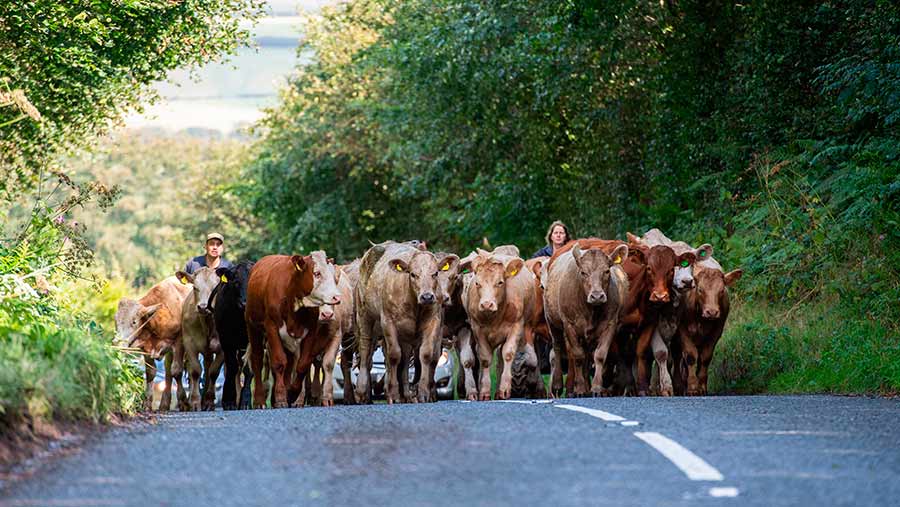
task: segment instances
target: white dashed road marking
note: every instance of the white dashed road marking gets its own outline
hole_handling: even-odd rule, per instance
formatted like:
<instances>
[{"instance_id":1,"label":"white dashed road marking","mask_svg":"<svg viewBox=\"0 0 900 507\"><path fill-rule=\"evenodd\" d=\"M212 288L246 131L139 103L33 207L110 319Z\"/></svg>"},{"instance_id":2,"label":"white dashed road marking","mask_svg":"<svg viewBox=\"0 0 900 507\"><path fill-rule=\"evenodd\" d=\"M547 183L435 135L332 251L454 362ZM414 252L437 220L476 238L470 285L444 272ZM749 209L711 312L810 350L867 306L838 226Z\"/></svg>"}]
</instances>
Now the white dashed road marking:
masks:
<instances>
[{"instance_id":1,"label":"white dashed road marking","mask_svg":"<svg viewBox=\"0 0 900 507\"><path fill-rule=\"evenodd\" d=\"M658 451L684 472L687 477L692 480L719 481L724 479L721 473L698 456L676 442L656 432L637 432L633 434Z\"/></svg>"},{"instance_id":2,"label":"white dashed road marking","mask_svg":"<svg viewBox=\"0 0 900 507\"><path fill-rule=\"evenodd\" d=\"M586 414L608 422L617 422L626 421L623 417L600 410L587 408L575 405L559 404L560 405L555 405L556 407Z\"/></svg>"},{"instance_id":3,"label":"white dashed road marking","mask_svg":"<svg viewBox=\"0 0 900 507\"><path fill-rule=\"evenodd\" d=\"M738 496L739 492L737 488L733 487L714 487L709 489L709 495L713 497L734 497Z\"/></svg>"}]
</instances>

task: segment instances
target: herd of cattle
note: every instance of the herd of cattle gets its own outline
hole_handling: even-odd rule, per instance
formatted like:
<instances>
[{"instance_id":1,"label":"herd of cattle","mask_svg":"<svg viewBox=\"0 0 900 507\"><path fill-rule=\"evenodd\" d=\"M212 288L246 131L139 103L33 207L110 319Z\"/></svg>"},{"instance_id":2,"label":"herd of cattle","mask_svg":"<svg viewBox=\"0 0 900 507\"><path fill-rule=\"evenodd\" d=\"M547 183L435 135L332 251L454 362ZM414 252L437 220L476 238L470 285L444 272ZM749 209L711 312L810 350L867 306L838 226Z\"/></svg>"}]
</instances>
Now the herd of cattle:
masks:
<instances>
[{"instance_id":1,"label":"herd of cattle","mask_svg":"<svg viewBox=\"0 0 900 507\"><path fill-rule=\"evenodd\" d=\"M345 383L344 403L371 402L371 365L374 348L382 346L386 364L384 392L388 403L436 401L433 373L443 346L456 348L460 358L459 392L469 400L491 400L491 361L500 379L494 397L547 397L537 355L548 348L551 371L550 396L706 394L707 370L729 312L728 287L741 277L741 269L725 273L707 244L694 248L652 229L640 238L628 233L628 242L593 238L573 240L547 257L523 260L515 246L500 246L489 252L479 249L463 258L451 253L429 252L420 241L375 244L355 261L339 267L320 250L305 256L272 255L230 268L202 268L190 275L181 271L154 286L141 300L121 299L116 316L118 338L144 354L149 407L156 358L165 357L165 385L159 410L171 406L171 381L175 382L180 410L215 409L215 381L224 362L223 409L302 406L311 399L310 368L320 368L315 399L325 406L334 405L332 374L339 353ZM360 366L354 393L349 369L356 362ZM185 368L188 373L189 395L181 382ZM408 375L409 364L416 366L413 380Z\"/></svg>"}]
</instances>

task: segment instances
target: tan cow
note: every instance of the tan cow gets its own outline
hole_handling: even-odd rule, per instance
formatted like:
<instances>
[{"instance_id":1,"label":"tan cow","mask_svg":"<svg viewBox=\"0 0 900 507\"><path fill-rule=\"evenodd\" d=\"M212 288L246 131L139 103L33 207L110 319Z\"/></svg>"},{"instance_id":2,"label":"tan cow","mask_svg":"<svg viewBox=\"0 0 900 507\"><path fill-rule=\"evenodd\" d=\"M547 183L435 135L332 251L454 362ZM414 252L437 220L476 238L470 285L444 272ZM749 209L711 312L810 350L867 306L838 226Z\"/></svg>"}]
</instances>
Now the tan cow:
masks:
<instances>
[{"instance_id":1,"label":"tan cow","mask_svg":"<svg viewBox=\"0 0 900 507\"><path fill-rule=\"evenodd\" d=\"M694 273L696 287L685 294L685 301L678 329L684 372L677 372L679 377L686 381L686 395L707 395L708 368L713 356L714 349L723 332L730 308L730 303L727 287L732 286L744 273L740 268L726 273L715 259L709 258L695 264Z\"/></svg>"},{"instance_id":2,"label":"tan cow","mask_svg":"<svg viewBox=\"0 0 900 507\"><path fill-rule=\"evenodd\" d=\"M353 289L350 278L343 272L341 267L335 267L336 282L340 297L341 303L337 305L325 304L319 307L318 336L327 341L327 345L322 355L321 368L324 372L321 376L321 401L322 406L334 406L333 387L333 373L337 355L344 337L353 334ZM306 397L302 393L294 404L302 407ZM319 382L320 376L315 367L313 383ZM349 375L344 381L349 383Z\"/></svg>"},{"instance_id":3,"label":"tan cow","mask_svg":"<svg viewBox=\"0 0 900 507\"><path fill-rule=\"evenodd\" d=\"M575 396L587 395L585 354L586 349L592 353L595 369L590 391L596 396L605 396L611 394L603 385L602 381L607 355L623 316L628 289L628 278L619 263L628 256L628 245L618 245L609 256L600 247L584 250L575 243L571 248L553 260L545 270L546 276L542 278L546 319L554 341L563 339L571 362L570 371L574 373L573 392ZM561 376L554 372L553 378ZM553 364L558 367L558 360Z\"/></svg>"},{"instance_id":4,"label":"tan cow","mask_svg":"<svg viewBox=\"0 0 900 507\"><path fill-rule=\"evenodd\" d=\"M465 280L462 299L477 346L477 353L481 370L478 398L482 400L490 400L490 368L495 349L502 346L501 355L503 366L496 395L498 399L509 399L512 389L512 364L519 346L525 346L527 368L537 368L537 359L532 342L526 342L526 331L530 336L535 304L535 275L525 268L524 261L519 257L502 253L501 246L492 253L479 249L475 258L467 258L461 269L471 269L472 275ZM476 387L473 374L466 372L466 396L473 400Z\"/></svg>"},{"instance_id":5,"label":"tan cow","mask_svg":"<svg viewBox=\"0 0 900 507\"><path fill-rule=\"evenodd\" d=\"M356 398L364 403L370 400L371 357L377 337L383 336L386 367L385 390L388 403L432 401L429 380L433 378L435 343L441 341L442 321L441 295L438 280L439 268L445 259L437 259L433 253L420 250L409 244L389 241L371 247L362 258L359 277L354 296L357 341L359 358L359 372L356 389ZM418 389L414 397L409 387L407 368L411 357L417 351L422 367Z\"/></svg>"},{"instance_id":6,"label":"tan cow","mask_svg":"<svg viewBox=\"0 0 900 507\"><path fill-rule=\"evenodd\" d=\"M172 370L173 355L180 356L182 352L181 335L181 312L182 304L190 289L180 284L176 278L169 277L152 287L144 296L137 300L122 298L119 302L115 318L117 333L117 340L124 345L142 350L144 354L146 398L143 405L146 410L151 410L153 380L156 374L156 365L155 360L165 356L165 390L162 394L159 411L167 411L171 403L171 383L174 376L180 392L184 392L181 386L181 375L175 376Z\"/></svg>"},{"instance_id":7,"label":"tan cow","mask_svg":"<svg viewBox=\"0 0 900 507\"><path fill-rule=\"evenodd\" d=\"M210 300L213 291L220 282L220 278L212 268L202 267L191 275L179 270L175 276L184 284L191 284L192 290L185 299L182 306L182 323L184 350L184 359L188 371L191 391L189 398L189 409L193 411L211 411L215 409L215 381L224 362L224 357L218 337L215 331L215 324L211 309ZM200 380L201 373L204 377L204 389L201 405ZM178 360L172 374L181 375L181 369ZM203 355L203 366L202 371L198 356Z\"/></svg>"}]
</instances>

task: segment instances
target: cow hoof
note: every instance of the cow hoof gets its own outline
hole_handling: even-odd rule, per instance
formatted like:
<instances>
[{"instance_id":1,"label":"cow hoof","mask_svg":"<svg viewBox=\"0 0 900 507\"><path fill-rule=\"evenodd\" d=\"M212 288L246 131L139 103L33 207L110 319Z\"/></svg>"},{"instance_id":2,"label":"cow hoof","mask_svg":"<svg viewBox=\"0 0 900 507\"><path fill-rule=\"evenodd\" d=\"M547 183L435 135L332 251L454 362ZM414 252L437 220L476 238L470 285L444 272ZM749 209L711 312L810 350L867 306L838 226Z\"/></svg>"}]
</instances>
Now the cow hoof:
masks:
<instances>
[{"instance_id":1,"label":"cow hoof","mask_svg":"<svg viewBox=\"0 0 900 507\"><path fill-rule=\"evenodd\" d=\"M288 408L288 405L286 401L277 401L273 404L273 408L278 409Z\"/></svg>"},{"instance_id":2,"label":"cow hoof","mask_svg":"<svg viewBox=\"0 0 900 507\"><path fill-rule=\"evenodd\" d=\"M222 406L223 411L226 411L237 410L237 405L234 403L228 402L224 402L223 401Z\"/></svg>"},{"instance_id":3,"label":"cow hoof","mask_svg":"<svg viewBox=\"0 0 900 507\"><path fill-rule=\"evenodd\" d=\"M673 389L670 387L666 388L664 388L659 391L659 395L663 397L669 397L673 396Z\"/></svg>"},{"instance_id":4,"label":"cow hoof","mask_svg":"<svg viewBox=\"0 0 900 507\"><path fill-rule=\"evenodd\" d=\"M490 401L491 399L490 393L481 393L479 398L481 402L482 401Z\"/></svg>"},{"instance_id":5,"label":"cow hoof","mask_svg":"<svg viewBox=\"0 0 900 507\"><path fill-rule=\"evenodd\" d=\"M293 408L304 408L305 404L304 400L300 399L303 397L297 399L291 406Z\"/></svg>"},{"instance_id":6,"label":"cow hoof","mask_svg":"<svg viewBox=\"0 0 900 507\"><path fill-rule=\"evenodd\" d=\"M504 400L508 400L511 396L511 390L509 389L498 389L496 393L496 399Z\"/></svg>"},{"instance_id":7,"label":"cow hoof","mask_svg":"<svg viewBox=\"0 0 900 507\"><path fill-rule=\"evenodd\" d=\"M648 396L648 392L645 390L638 390L637 392L637 396L640 397L644 397Z\"/></svg>"},{"instance_id":8,"label":"cow hoof","mask_svg":"<svg viewBox=\"0 0 900 507\"><path fill-rule=\"evenodd\" d=\"M324 407L333 407L335 404L334 400L332 399L323 398L321 401L321 405Z\"/></svg>"},{"instance_id":9,"label":"cow hoof","mask_svg":"<svg viewBox=\"0 0 900 507\"><path fill-rule=\"evenodd\" d=\"M476 401L478 400L478 396L475 394L469 394L465 397L469 401Z\"/></svg>"}]
</instances>

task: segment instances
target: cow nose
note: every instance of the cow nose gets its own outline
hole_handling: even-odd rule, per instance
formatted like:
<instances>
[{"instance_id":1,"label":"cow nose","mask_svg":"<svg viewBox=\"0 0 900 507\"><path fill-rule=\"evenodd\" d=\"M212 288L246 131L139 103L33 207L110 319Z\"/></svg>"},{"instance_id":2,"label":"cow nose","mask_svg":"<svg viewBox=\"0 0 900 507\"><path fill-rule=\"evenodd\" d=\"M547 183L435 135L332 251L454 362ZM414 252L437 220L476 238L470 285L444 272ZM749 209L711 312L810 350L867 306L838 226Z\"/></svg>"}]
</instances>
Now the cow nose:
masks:
<instances>
[{"instance_id":1,"label":"cow nose","mask_svg":"<svg viewBox=\"0 0 900 507\"><path fill-rule=\"evenodd\" d=\"M427 304L425 305L433 304L435 301L435 297L433 293L425 293L420 295L419 299L421 304Z\"/></svg>"},{"instance_id":2,"label":"cow nose","mask_svg":"<svg viewBox=\"0 0 900 507\"><path fill-rule=\"evenodd\" d=\"M341 300L340 296L336 295L332 297L332 299L331 304L334 305L340 304Z\"/></svg>"},{"instance_id":3,"label":"cow nose","mask_svg":"<svg viewBox=\"0 0 900 507\"><path fill-rule=\"evenodd\" d=\"M601 304L607 302L607 295L603 292L598 291L594 291L589 294L588 300L588 304Z\"/></svg>"},{"instance_id":4,"label":"cow nose","mask_svg":"<svg viewBox=\"0 0 900 507\"><path fill-rule=\"evenodd\" d=\"M719 317L719 313L720 313L718 309L704 309L702 314L703 318L708 319L715 319Z\"/></svg>"},{"instance_id":5,"label":"cow nose","mask_svg":"<svg viewBox=\"0 0 900 507\"><path fill-rule=\"evenodd\" d=\"M205 304L198 304L197 307L198 311L201 312L205 312L207 308L207 305Z\"/></svg>"},{"instance_id":6,"label":"cow nose","mask_svg":"<svg viewBox=\"0 0 900 507\"><path fill-rule=\"evenodd\" d=\"M480 303L480 305L481 309L485 311L490 311L491 312L496 311L496 303L492 301L484 301Z\"/></svg>"},{"instance_id":7,"label":"cow nose","mask_svg":"<svg viewBox=\"0 0 900 507\"><path fill-rule=\"evenodd\" d=\"M334 312L330 310L323 310L321 313L322 320L326 320L327 321L332 320L334 316Z\"/></svg>"},{"instance_id":8,"label":"cow nose","mask_svg":"<svg viewBox=\"0 0 900 507\"><path fill-rule=\"evenodd\" d=\"M651 293L650 300L652 302L669 302L669 296L668 292L657 292L655 291Z\"/></svg>"},{"instance_id":9,"label":"cow nose","mask_svg":"<svg viewBox=\"0 0 900 507\"><path fill-rule=\"evenodd\" d=\"M683 288L686 289L692 289L694 286L694 280L692 279L688 279L683 281Z\"/></svg>"}]
</instances>

